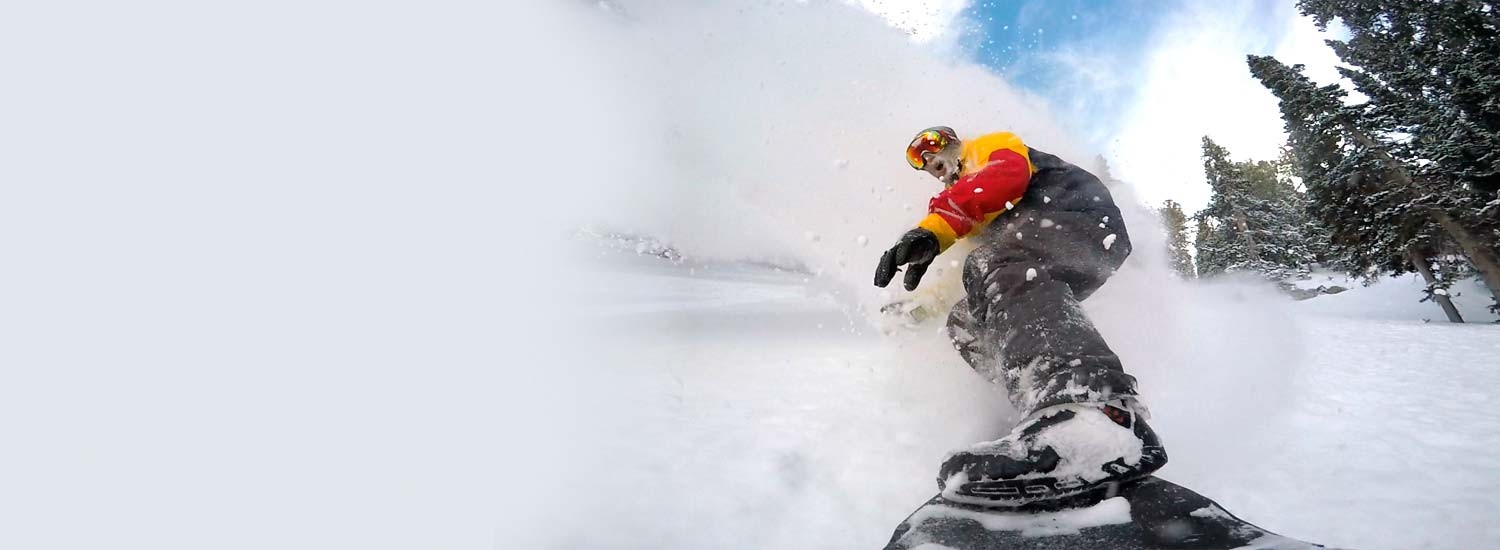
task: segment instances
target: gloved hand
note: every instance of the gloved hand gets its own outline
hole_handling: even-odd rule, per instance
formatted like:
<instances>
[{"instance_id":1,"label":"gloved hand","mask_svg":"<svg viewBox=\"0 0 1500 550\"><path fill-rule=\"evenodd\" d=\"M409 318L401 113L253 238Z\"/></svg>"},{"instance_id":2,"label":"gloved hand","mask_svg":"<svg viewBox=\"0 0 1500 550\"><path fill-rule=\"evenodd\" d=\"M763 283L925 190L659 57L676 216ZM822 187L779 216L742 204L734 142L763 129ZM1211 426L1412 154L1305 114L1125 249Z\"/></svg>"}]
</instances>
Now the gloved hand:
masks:
<instances>
[{"instance_id":1,"label":"gloved hand","mask_svg":"<svg viewBox=\"0 0 1500 550\"><path fill-rule=\"evenodd\" d=\"M877 287L884 287L888 285L901 265L909 264L904 279L904 288L909 291L915 290L931 263L940 251L940 245L936 235L925 229L917 228L906 232L896 245L884 253L876 270L874 282Z\"/></svg>"}]
</instances>

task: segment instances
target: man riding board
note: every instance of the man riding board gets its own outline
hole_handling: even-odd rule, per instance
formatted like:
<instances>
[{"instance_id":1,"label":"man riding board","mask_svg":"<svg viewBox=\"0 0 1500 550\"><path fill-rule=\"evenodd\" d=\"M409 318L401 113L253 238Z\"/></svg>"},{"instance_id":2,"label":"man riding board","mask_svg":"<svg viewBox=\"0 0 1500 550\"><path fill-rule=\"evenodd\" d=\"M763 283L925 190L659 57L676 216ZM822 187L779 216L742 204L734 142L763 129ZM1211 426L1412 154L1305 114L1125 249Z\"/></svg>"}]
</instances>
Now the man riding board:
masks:
<instances>
[{"instance_id":1,"label":"man riding board","mask_svg":"<svg viewBox=\"0 0 1500 550\"><path fill-rule=\"evenodd\" d=\"M950 127L934 127L917 134L907 149L908 164L937 178L945 187L929 202L929 214L882 256L875 275L875 286L885 287L904 266L904 288L914 291L933 260L960 238L979 241L964 263L963 282L966 296L953 306L948 319L949 335L968 364L987 379L1004 385L1022 420L1008 436L949 454L940 467L938 482L944 499L993 506L1021 506L1042 501L1057 501L1148 475L1166 463L1166 453L1145 419L1134 381L1080 308L1080 301L1092 294L1123 263L1131 248L1124 222L1106 187L1094 175L1057 157L1029 147L1013 134L1001 131L962 141Z\"/></svg>"}]
</instances>

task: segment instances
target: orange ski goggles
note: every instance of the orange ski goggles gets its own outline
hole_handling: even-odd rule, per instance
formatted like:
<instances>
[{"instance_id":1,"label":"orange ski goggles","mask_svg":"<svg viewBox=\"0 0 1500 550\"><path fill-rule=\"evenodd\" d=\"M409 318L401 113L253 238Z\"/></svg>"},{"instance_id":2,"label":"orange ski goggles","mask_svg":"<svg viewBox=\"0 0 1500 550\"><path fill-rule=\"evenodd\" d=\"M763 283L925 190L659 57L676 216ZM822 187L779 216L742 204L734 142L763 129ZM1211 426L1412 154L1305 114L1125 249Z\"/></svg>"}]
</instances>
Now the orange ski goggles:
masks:
<instances>
[{"instance_id":1,"label":"orange ski goggles","mask_svg":"<svg viewBox=\"0 0 1500 550\"><path fill-rule=\"evenodd\" d=\"M906 151L906 157L909 163L914 169L921 170L925 167L926 161L924 155L928 153L937 153L943 149L956 138L956 134L950 129L945 127L934 127L920 132L911 142Z\"/></svg>"}]
</instances>

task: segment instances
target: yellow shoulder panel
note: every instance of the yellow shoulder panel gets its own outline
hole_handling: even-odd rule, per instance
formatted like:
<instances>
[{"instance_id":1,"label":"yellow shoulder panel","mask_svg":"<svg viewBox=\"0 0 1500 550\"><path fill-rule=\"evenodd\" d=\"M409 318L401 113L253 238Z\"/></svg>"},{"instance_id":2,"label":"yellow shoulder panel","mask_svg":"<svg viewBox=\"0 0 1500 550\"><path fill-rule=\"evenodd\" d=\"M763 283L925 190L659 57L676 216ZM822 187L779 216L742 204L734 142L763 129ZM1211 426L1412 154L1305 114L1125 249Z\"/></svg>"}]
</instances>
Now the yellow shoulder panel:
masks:
<instances>
[{"instance_id":1,"label":"yellow shoulder panel","mask_svg":"<svg viewBox=\"0 0 1500 550\"><path fill-rule=\"evenodd\" d=\"M1029 157L1029 149L1016 134L1008 132L996 132L969 139L963 140L961 155L963 167L962 175L968 175L981 169L986 165L991 154L997 150L1006 149L1014 151L1026 159L1031 173L1035 174L1036 170Z\"/></svg>"},{"instance_id":2,"label":"yellow shoulder panel","mask_svg":"<svg viewBox=\"0 0 1500 550\"><path fill-rule=\"evenodd\" d=\"M944 219L937 214L933 213L925 217L917 226L932 232L939 240L939 250L943 251L950 247L958 238L956 233Z\"/></svg>"}]
</instances>

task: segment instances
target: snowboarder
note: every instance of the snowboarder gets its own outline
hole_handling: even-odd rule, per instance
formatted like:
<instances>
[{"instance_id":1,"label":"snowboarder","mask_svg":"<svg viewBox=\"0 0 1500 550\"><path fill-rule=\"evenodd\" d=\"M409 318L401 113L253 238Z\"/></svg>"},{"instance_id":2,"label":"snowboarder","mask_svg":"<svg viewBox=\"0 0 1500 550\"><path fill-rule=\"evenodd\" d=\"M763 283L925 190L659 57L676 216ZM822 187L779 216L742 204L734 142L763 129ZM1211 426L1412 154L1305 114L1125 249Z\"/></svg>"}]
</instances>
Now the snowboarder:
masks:
<instances>
[{"instance_id":1,"label":"snowboarder","mask_svg":"<svg viewBox=\"0 0 1500 550\"><path fill-rule=\"evenodd\" d=\"M944 499L990 506L1021 506L1043 501L1062 502L1121 482L1145 477L1165 464L1167 457L1158 437L1144 421L1146 411L1136 392L1135 383L1081 309L1080 302L1098 289L1128 256L1132 248L1119 209L1098 177L1054 156L1026 146L1016 135L1004 131L962 141L950 127L934 127L917 134L907 149L908 164L937 178L946 187L929 201L929 214L883 255L875 273L875 285L884 288L905 265L904 288L914 291L933 260L961 237L980 241L964 263L963 282L966 296L953 306L948 319L948 333L968 365L993 382L1004 384L1013 405L1024 417L1009 435L950 454L939 467L938 484Z\"/></svg>"}]
</instances>

